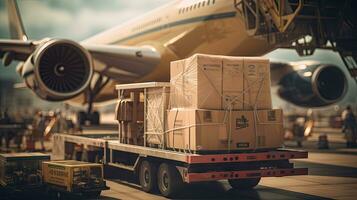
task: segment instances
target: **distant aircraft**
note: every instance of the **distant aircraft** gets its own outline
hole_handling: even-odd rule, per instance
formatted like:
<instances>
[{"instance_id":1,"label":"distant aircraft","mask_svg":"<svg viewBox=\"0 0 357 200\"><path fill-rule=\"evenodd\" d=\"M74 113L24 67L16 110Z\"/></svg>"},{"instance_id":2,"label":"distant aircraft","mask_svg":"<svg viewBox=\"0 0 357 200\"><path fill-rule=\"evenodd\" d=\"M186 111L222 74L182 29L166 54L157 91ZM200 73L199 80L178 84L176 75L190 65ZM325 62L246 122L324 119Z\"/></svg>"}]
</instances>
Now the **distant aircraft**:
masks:
<instances>
[{"instance_id":1,"label":"distant aircraft","mask_svg":"<svg viewBox=\"0 0 357 200\"><path fill-rule=\"evenodd\" d=\"M15 0L6 0L9 13L11 40L0 40L0 55L5 66L10 64L13 60L20 61L17 69L28 87L43 99L51 101L61 101L68 100L75 103L88 104L88 113L85 117L89 119L98 118L98 113L92 114L92 103L116 99L115 84L133 82L156 81L168 81L170 61L181 59L197 53L243 56L260 56L280 47L295 48L300 54L307 55L313 53L315 48L327 48L338 49L342 56L356 50L347 48L343 40L350 37L355 29L354 15L355 1L329 1L322 8L317 0L303 3L302 1L274 0L261 1L255 0L176 0L124 24L106 31L79 43L64 39L47 38L40 40L29 40L25 32ZM347 84L345 74L336 66L317 63L285 63L273 62L271 68L273 83L280 86L279 93L282 98L297 105L309 107L326 106L337 102L345 95ZM338 23L338 13L342 8L345 14ZM321 16L315 16L316 12L310 13L309 9L318 9ZM307 34L313 37L311 41L303 40ZM336 33L338 26L344 31ZM336 17L335 21L329 20L331 16ZM346 2L350 2L349 6L343 7ZM334 12L326 9L335 8ZM328 41L333 45L327 46Z\"/></svg>"}]
</instances>

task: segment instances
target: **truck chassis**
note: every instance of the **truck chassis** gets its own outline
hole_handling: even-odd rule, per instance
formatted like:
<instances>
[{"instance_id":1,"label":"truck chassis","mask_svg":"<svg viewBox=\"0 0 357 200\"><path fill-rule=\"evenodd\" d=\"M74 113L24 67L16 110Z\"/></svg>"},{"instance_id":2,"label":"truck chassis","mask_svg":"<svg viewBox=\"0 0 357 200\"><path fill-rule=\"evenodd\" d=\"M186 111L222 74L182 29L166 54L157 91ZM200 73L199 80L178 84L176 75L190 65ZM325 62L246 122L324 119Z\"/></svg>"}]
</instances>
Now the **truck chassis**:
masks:
<instances>
[{"instance_id":1,"label":"truck chassis","mask_svg":"<svg viewBox=\"0 0 357 200\"><path fill-rule=\"evenodd\" d=\"M120 143L117 138L113 139L108 139L110 135L99 138L93 138L83 135L56 134L54 137L54 142L53 159L75 159L79 160L83 158L87 161L92 162L100 162L107 166L128 170L138 175L140 184L143 190L147 192L151 192L158 188L163 196L170 197L174 196L185 183L221 180L227 179L232 187L237 188L251 188L258 184L261 177L276 177L300 175L308 175L308 168L294 168L294 164L289 162L290 159L300 159L307 158L309 154L305 151L282 149L270 150L262 152L229 153L223 154L211 154L205 155L193 153L168 150Z\"/></svg>"}]
</instances>

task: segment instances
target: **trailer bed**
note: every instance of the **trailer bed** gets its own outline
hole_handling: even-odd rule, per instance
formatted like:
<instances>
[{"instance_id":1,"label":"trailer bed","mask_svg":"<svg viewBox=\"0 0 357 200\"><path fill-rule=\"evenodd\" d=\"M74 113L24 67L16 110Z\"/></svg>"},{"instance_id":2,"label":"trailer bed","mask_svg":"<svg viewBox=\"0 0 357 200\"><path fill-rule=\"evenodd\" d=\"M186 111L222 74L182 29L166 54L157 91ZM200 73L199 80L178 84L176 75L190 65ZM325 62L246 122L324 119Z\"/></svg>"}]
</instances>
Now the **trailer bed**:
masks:
<instances>
[{"instance_id":1,"label":"trailer bed","mask_svg":"<svg viewBox=\"0 0 357 200\"><path fill-rule=\"evenodd\" d=\"M103 135L101 137L84 134L80 135L56 134L54 137L54 145L52 160L72 159L93 162L98 162L108 166L131 172L138 175L140 184L144 191L150 192L154 189L148 184L152 181L158 182L159 187L163 187L163 182L154 177L167 177L167 172L171 178L169 182L178 188L173 189L178 191L183 182L187 183L219 180L228 179L232 187L238 187L245 183L245 187L253 187L258 184L262 177L275 177L301 175L308 175L308 168L295 168L293 163L289 161L292 159L303 159L308 157L307 151L299 151L287 149L281 149L269 150L262 152L247 152L235 153L213 154L201 154L168 150L120 143L118 139L113 134ZM165 197L170 194L162 193Z\"/></svg>"},{"instance_id":2,"label":"trailer bed","mask_svg":"<svg viewBox=\"0 0 357 200\"><path fill-rule=\"evenodd\" d=\"M110 150L114 150L123 151L130 153L139 154L143 156L148 156L182 162L189 164L219 163L241 162L264 161L284 160L289 159L301 159L309 157L307 151L301 151L289 149L279 149L262 152L239 153L213 154L197 154L193 153L176 151L154 148L120 143L116 138L110 139L110 137L103 136L102 138L92 137L85 135L77 135L59 134L55 134L54 139L56 145L62 142L65 143L73 143L73 144L90 146L100 148L105 148L110 151Z\"/></svg>"}]
</instances>

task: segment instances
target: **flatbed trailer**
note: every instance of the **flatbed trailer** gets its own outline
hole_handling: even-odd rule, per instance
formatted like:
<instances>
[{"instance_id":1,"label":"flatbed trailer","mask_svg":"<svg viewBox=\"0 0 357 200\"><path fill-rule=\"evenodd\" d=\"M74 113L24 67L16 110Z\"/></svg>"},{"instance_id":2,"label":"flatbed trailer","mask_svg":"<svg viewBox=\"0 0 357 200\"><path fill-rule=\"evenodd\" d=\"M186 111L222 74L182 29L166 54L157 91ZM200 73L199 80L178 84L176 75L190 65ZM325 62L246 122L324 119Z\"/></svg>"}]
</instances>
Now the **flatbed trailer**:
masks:
<instances>
[{"instance_id":1,"label":"flatbed trailer","mask_svg":"<svg viewBox=\"0 0 357 200\"><path fill-rule=\"evenodd\" d=\"M110 138L110 136L104 136L100 138L81 135L55 134L54 138L54 146L52 159L79 159L77 155L79 151L90 162L99 162L105 165L127 170L139 175L139 181L144 191L149 192L153 191L159 187L160 192L165 196L170 197L178 193L183 184L186 183L221 180L227 179L232 187L237 188L250 188L256 186L259 182L261 177L276 177L300 175L308 175L308 168L295 168L293 163L290 162L291 159L303 159L308 157L307 151L301 151L285 149L280 149L257 152L225 153L226 154L199 154L187 152L182 152L120 143L117 138Z\"/></svg>"},{"instance_id":2,"label":"flatbed trailer","mask_svg":"<svg viewBox=\"0 0 357 200\"><path fill-rule=\"evenodd\" d=\"M188 149L172 149L167 147L165 129L165 116L168 100L167 90L171 85L166 82L150 82L146 83L121 84L116 86L119 99L116 111L116 115L119 125L117 134L88 135L84 134L78 135L58 134L54 135L53 159L69 159L103 163L103 165L126 170L132 172L133 176L137 174L142 189L148 193L158 189L163 196L171 197L180 192L181 187L186 183L220 180L227 179L233 188L251 188L257 185L262 177L274 177L300 175L308 174L308 168L294 168L294 164L290 163L290 159L296 159L307 158L307 152L284 149L265 150L256 150L252 149L247 151L210 152L206 155L201 152L195 152ZM141 123L143 127L143 133L138 128L131 136L124 131L127 121ZM159 120L159 125L152 131L148 129L148 118L152 116L158 116L151 120ZM141 95L143 100L143 109L140 115L139 103ZM134 106L125 108L129 103ZM151 98L159 101L153 103ZM139 136L143 136L142 140Z\"/></svg>"}]
</instances>

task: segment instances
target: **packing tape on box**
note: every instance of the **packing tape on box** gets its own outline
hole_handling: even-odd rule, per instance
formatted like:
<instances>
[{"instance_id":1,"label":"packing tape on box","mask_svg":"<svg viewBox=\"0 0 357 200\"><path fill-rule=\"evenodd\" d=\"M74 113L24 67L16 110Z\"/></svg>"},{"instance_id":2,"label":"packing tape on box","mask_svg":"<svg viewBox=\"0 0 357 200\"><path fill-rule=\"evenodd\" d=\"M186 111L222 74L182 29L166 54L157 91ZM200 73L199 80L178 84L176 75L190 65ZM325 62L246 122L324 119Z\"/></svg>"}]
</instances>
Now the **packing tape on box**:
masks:
<instances>
[{"instance_id":1,"label":"packing tape on box","mask_svg":"<svg viewBox=\"0 0 357 200\"><path fill-rule=\"evenodd\" d=\"M201 67L194 66L194 60L189 59L189 63L178 62L177 65L182 65L183 71L172 78L171 76L170 85L173 89L170 91L179 93L171 95L177 98L170 98L170 105L179 105L177 104L186 105L190 105L190 99L186 98L188 97L182 94L186 94L185 89L190 89L196 86L194 83L197 83L197 79L194 68L202 71L206 79L218 95L223 99L223 93L218 90L217 89L212 81ZM255 97L253 107L250 109L256 110L258 99L261 93L264 82L266 80L267 74L263 74L262 78L258 78L254 81L250 83L248 87L243 90L240 94L242 96L250 92L250 89L258 84L259 84L259 89L257 94ZM242 103L245 105L252 106L248 103L240 100L239 96L236 96L228 102L226 108L223 109L230 113L235 103ZM229 124L228 137L228 151L230 151L231 147L230 143L232 131L231 130L231 124ZM257 130L257 126L256 121L258 120L254 120L255 122L254 133L257 138L257 134L258 136ZM181 99L187 102L171 102L171 101L176 100ZM191 88L185 87L185 84L191 85ZM177 96L181 93L181 95L178 99ZM255 118L258 116L255 112ZM245 76L243 76L243 80L245 80ZM207 97L210 95L208 94L205 96ZM207 99L209 98L204 98ZM199 124L202 125L204 124Z\"/></svg>"},{"instance_id":2,"label":"packing tape on box","mask_svg":"<svg viewBox=\"0 0 357 200\"><path fill-rule=\"evenodd\" d=\"M146 130L144 131L147 143L152 144L164 144L164 136L163 138L165 127L165 113L168 106L169 88L161 87L163 88L148 88L146 94L146 106L147 110L146 110L144 118L148 123L146 123Z\"/></svg>"},{"instance_id":3,"label":"packing tape on box","mask_svg":"<svg viewBox=\"0 0 357 200\"><path fill-rule=\"evenodd\" d=\"M170 98L169 108L174 108L173 104L174 105L183 105L183 107L190 107L192 102L190 97L183 94L188 94L191 89L197 87L196 82L197 84L197 78L195 69L200 70L207 80L211 86L220 97L220 98L224 98L223 93L218 90L215 85L210 78L201 67L196 67L194 63L195 61L191 59L185 59L190 63L177 62L176 64L181 66L184 70L175 76L171 77L170 82L171 92L171 96L176 98ZM234 103L241 103L246 106L250 106L254 110L257 106L258 99L261 94L262 88L266 80L268 80L268 74L264 74L261 78L258 78L254 81L249 84L240 94L236 96L228 102L226 108L222 108L228 110L233 107ZM241 101L240 99L243 95L248 94L253 87L259 85L259 93L255 96L253 105L246 101ZM206 93L206 98L203 98L203 102L209 99L210 93ZM244 75L242 80L247 80ZM175 102L177 101L185 101L183 102ZM192 87L187 87L187 85L190 86Z\"/></svg>"},{"instance_id":4,"label":"packing tape on box","mask_svg":"<svg viewBox=\"0 0 357 200\"><path fill-rule=\"evenodd\" d=\"M223 118L222 116L222 121L214 123L206 123L188 124L177 127L176 128L176 123L177 117L179 114L179 112L186 112L186 110L184 109L174 109L173 111L175 112L173 122L174 123L173 128L166 130L164 134L168 134L177 131L188 129L195 127L204 126L221 126L223 125L227 127L225 130L227 131L227 150L229 151L233 149L231 149L232 133L232 115L231 115L233 111L226 110L222 111L224 112ZM258 138L258 125L269 124L275 125L280 124L282 124L282 122L278 120L277 122L261 122L264 121L259 118L258 110L251 110L252 113L253 111L253 120L254 132L251 134L255 134L255 138ZM257 148L257 141L255 141L255 146L251 149L253 150ZM173 141L175 137L175 136L174 134L171 136ZM189 149L184 148L186 149L182 149L186 151L192 151ZM190 139L189 142L188 146L190 147L191 146ZM192 137L191 136L189 131L188 134L189 132L188 138Z\"/></svg>"}]
</instances>

